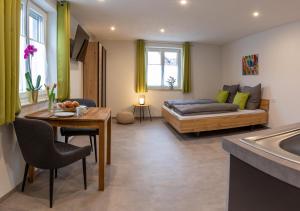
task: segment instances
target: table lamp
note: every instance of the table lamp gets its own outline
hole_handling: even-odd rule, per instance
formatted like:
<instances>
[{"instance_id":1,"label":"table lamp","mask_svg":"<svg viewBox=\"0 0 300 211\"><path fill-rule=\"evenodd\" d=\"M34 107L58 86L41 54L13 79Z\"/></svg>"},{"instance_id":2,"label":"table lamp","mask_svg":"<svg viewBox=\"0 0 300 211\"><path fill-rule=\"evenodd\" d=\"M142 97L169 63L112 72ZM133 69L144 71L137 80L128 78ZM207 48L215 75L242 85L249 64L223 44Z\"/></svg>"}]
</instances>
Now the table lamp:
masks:
<instances>
[{"instance_id":1,"label":"table lamp","mask_svg":"<svg viewBox=\"0 0 300 211\"><path fill-rule=\"evenodd\" d=\"M139 105L145 105L145 95L140 95L138 98Z\"/></svg>"}]
</instances>

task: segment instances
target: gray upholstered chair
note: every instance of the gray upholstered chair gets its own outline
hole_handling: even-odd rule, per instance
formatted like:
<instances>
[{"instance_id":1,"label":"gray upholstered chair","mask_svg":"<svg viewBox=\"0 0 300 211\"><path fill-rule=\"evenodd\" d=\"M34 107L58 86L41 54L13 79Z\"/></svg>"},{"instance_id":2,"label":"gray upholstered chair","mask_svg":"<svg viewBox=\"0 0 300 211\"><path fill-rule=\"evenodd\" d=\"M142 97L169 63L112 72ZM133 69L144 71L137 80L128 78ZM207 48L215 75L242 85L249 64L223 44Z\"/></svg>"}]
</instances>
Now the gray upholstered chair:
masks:
<instances>
[{"instance_id":1,"label":"gray upholstered chair","mask_svg":"<svg viewBox=\"0 0 300 211\"><path fill-rule=\"evenodd\" d=\"M55 142L53 128L47 123L43 121L18 118L14 121L14 126L16 133L18 142L23 156L26 163L22 187L22 192L24 192L25 185L28 172L29 165L33 166L37 168L50 170L50 182L49 186L50 198L50 207L52 207L53 201L53 194L54 172L56 169L64 167L77 161L82 160L83 168L84 184L84 188L87 189L86 174L86 157L90 155L91 149L90 145L82 148L68 144L63 143L59 142Z\"/></svg>"},{"instance_id":2,"label":"gray upholstered chair","mask_svg":"<svg viewBox=\"0 0 300 211\"><path fill-rule=\"evenodd\" d=\"M99 133L99 130L97 129L89 129L71 128L64 128L64 127L60 129L62 137L63 136L65 136L65 143L68 143L69 137L74 136L89 136L91 146L94 150L95 156L95 160L97 164L97 142L96 137ZM92 100L86 99L69 99L64 101L75 101L79 102L80 105L84 105L88 107L96 107L96 103ZM92 137L94 140L94 147L93 144Z\"/></svg>"}]
</instances>

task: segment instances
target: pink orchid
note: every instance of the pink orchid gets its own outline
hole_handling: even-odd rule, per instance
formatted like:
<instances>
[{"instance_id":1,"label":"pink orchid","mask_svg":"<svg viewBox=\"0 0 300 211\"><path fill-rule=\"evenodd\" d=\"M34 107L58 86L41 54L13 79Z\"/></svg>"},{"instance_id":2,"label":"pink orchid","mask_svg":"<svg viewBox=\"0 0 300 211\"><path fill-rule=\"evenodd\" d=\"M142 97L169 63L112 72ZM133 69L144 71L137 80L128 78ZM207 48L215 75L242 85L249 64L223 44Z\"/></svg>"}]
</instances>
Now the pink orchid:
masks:
<instances>
[{"instance_id":1,"label":"pink orchid","mask_svg":"<svg viewBox=\"0 0 300 211\"><path fill-rule=\"evenodd\" d=\"M33 46L35 45L31 45L29 44L24 51L24 58L25 60L29 58L29 55L32 55L33 56L36 51L37 53L37 49Z\"/></svg>"}]
</instances>

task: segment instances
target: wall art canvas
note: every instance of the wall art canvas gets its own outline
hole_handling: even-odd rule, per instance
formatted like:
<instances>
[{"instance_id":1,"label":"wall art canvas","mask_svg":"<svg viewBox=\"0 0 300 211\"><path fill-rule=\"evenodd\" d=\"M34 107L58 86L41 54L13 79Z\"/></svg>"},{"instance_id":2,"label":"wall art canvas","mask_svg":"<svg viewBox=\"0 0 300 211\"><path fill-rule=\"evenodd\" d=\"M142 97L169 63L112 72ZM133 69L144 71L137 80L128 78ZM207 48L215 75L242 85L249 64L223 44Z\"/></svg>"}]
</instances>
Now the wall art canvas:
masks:
<instances>
[{"instance_id":1,"label":"wall art canvas","mask_svg":"<svg viewBox=\"0 0 300 211\"><path fill-rule=\"evenodd\" d=\"M259 71L258 56L257 54L253 54L255 55L244 56L242 59L242 63L243 69L242 71L243 75L258 75Z\"/></svg>"}]
</instances>

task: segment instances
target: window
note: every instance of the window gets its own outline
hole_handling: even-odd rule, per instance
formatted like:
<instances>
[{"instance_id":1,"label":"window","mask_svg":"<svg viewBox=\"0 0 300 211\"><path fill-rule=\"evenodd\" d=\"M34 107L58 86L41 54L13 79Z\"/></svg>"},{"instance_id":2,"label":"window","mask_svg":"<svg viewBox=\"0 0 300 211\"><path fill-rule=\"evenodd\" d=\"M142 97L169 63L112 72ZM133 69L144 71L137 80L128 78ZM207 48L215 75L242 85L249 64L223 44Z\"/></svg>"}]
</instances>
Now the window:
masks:
<instances>
[{"instance_id":1,"label":"window","mask_svg":"<svg viewBox=\"0 0 300 211\"><path fill-rule=\"evenodd\" d=\"M174 84L174 88L179 89L181 88L182 68L181 64L182 48L174 48L146 47L146 52L147 84L149 88L165 89L169 87L167 80L172 77L176 80Z\"/></svg>"},{"instance_id":2,"label":"window","mask_svg":"<svg viewBox=\"0 0 300 211\"><path fill-rule=\"evenodd\" d=\"M28 69L27 67L29 60L24 61L24 50L28 44L34 45L37 51L32 58L31 63L31 72L33 83L34 85L36 82L37 75L41 75L42 81L41 79L41 84L44 84L46 80L47 72L46 44L46 29L47 13L46 13L36 5L29 2L28 10L26 10L26 5L22 4L21 10L21 14L20 27L21 25L20 34L20 63L19 86L19 93L26 93L27 83L25 78L25 74Z\"/></svg>"}]
</instances>

